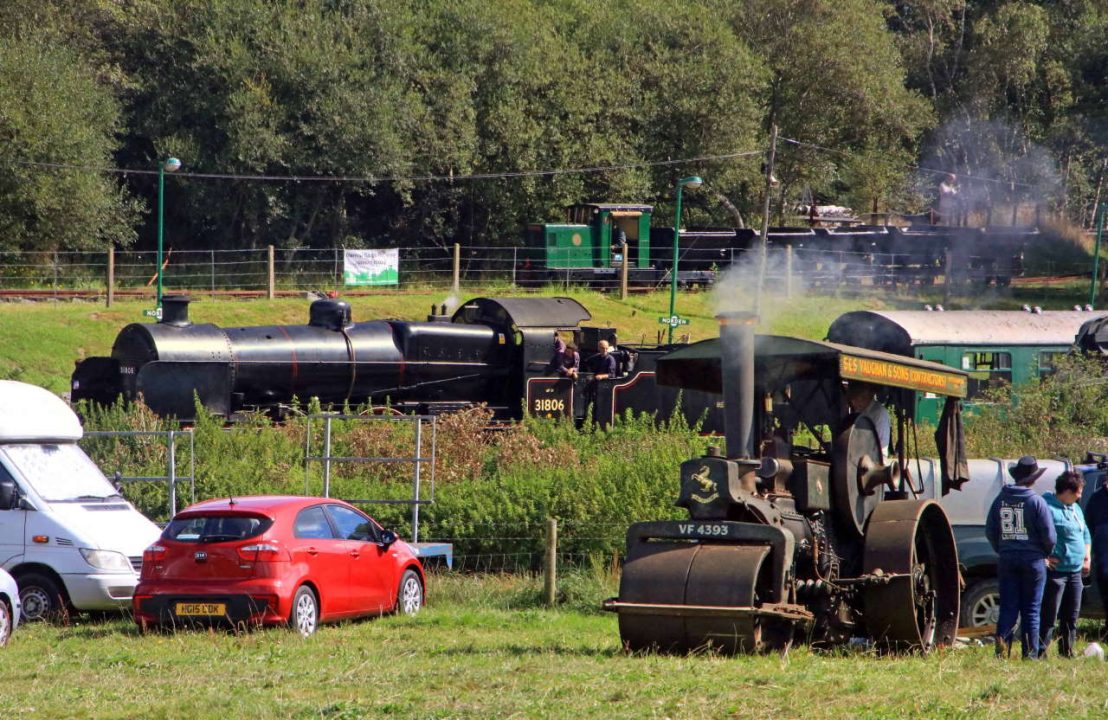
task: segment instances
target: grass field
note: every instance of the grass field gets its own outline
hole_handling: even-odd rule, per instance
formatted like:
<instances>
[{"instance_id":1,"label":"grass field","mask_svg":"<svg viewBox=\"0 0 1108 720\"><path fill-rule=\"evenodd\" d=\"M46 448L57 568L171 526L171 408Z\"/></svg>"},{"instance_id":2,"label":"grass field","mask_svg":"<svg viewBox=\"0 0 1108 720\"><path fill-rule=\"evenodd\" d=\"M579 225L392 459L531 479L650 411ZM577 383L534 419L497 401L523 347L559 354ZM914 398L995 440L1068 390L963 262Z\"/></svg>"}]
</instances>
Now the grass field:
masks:
<instances>
[{"instance_id":1,"label":"grass field","mask_svg":"<svg viewBox=\"0 0 1108 720\"><path fill-rule=\"evenodd\" d=\"M432 605L415 618L392 617L324 627L306 641L281 628L243 633L193 631L141 637L127 619L79 620L67 627L35 625L21 627L0 655L0 718L378 718L805 718L1103 718L1108 711L1108 665L1089 660L997 661L986 646L947 650L924 657L879 657L868 651L815 652L800 646L783 655L752 657L625 655L620 647L615 617L584 609L597 606L607 588L598 582L590 599L579 598L576 610L546 610L538 606L541 579L432 575Z\"/></svg>"},{"instance_id":2,"label":"grass field","mask_svg":"<svg viewBox=\"0 0 1108 720\"><path fill-rule=\"evenodd\" d=\"M731 658L712 656L627 656L620 647L616 618L595 611L602 598L616 593L613 579L566 576L560 588L569 601L556 611L539 607L539 578L438 574L431 577L432 605L417 618L387 618L323 628L307 641L279 629L238 634L200 631L142 637L126 617L77 618L68 626L26 625L0 653L0 720L8 718L408 718L896 718L1103 718L1108 712L1108 665L1087 661L997 662L985 646L948 650L925 657L880 657L866 651L814 652L801 646L782 656ZM12 377L64 392L76 358L108 354L116 333L128 322L143 322L144 302L123 302L110 309L90 302L0 303L0 377ZM820 338L833 318L851 309L920 306L920 298L897 296L841 297L811 295L768 300L763 306L764 331ZM668 310L667 293L636 295L623 304L610 295L571 293L592 311L594 322L619 327L623 342L653 341ZM228 326L306 322L308 300L203 300L191 307L192 320ZM715 336L717 309L749 309L750 301L741 294L683 294L678 305L692 339ZM388 317L421 318L442 294L371 295L352 299L355 321ZM1080 288L1033 288L971 299L980 306L1012 307L1027 302L1060 309L1076 303ZM464 292L463 298L506 292Z\"/></svg>"}]
</instances>

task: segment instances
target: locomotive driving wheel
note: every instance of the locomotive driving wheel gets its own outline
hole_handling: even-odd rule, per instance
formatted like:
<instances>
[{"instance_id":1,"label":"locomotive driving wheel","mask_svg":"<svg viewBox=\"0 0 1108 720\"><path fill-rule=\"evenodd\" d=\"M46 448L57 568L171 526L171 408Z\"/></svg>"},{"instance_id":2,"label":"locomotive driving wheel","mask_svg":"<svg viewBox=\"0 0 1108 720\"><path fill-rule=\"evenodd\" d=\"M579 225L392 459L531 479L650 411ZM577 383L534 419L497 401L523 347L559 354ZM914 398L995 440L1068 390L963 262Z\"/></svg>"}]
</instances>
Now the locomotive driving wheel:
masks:
<instances>
[{"instance_id":1,"label":"locomotive driving wheel","mask_svg":"<svg viewBox=\"0 0 1108 720\"><path fill-rule=\"evenodd\" d=\"M864 573L873 578L864 591L865 624L869 635L884 649L895 651L914 650L926 652L934 647L952 643L958 626L959 596L958 559L952 530L943 509L933 500L884 501L872 514L865 537Z\"/></svg>"}]
</instances>

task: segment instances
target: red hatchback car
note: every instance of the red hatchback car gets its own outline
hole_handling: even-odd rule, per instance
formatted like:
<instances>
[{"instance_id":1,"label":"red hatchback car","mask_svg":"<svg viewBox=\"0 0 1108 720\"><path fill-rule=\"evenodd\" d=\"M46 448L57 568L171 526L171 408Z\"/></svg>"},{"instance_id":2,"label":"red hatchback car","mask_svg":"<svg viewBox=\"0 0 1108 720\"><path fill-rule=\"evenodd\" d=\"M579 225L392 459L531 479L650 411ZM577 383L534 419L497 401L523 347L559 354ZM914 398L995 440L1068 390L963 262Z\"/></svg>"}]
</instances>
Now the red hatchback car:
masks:
<instances>
[{"instance_id":1,"label":"red hatchback car","mask_svg":"<svg viewBox=\"0 0 1108 720\"><path fill-rule=\"evenodd\" d=\"M173 518L157 542L145 550L141 576L133 601L135 622L144 630L156 626L202 623L258 624L288 624L304 636L312 634L320 622L398 611L412 615L423 606L425 582L423 568L411 547L356 508L339 500L306 497L258 496L205 501L187 508Z\"/></svg>"}]
</instances>

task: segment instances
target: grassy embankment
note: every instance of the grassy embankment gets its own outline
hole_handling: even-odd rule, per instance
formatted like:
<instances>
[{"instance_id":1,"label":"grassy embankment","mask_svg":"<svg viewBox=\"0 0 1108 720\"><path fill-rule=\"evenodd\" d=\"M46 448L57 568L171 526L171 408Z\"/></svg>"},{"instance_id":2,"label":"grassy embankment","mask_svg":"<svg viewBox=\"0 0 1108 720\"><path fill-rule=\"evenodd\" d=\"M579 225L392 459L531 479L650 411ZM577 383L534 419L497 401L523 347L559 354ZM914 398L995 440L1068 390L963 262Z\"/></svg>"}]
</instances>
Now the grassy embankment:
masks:
<instances>
[{"instance_id":1,"label":"grassy embankment","mask_svg":"<svg viewBox=\"0 0 1108 720\"><path fill-rule=\"evenodd\" d=\"M149 322L141 313L153 304L148 300L123 300L108 308L98 302L0 302L0 377L18 379L47 387L56 392L66 392L74 361L88 356L108 355L117 332L129 322ZM799 289L793 298L767 295L761 306L763 321L760 331L821 339L832 320L843 312L859 309L904 308L919 309L924 302L943 302L942 288L913 289L900 293L887 293L871 288L857 296L844 291L822 294ZM551 289L544 294L569 295L581 301L592 313L592 323L619 328L621 341L633 343L654 343L663 329L658 317L668 315L669 295L663 291L633 295L624 303L615 295L572 289L565 291ZM306 324L308 299L236 300L201 298L189 311L194 322L208 322L227 327L272 324ZM968 293L946 301L948 309L972 307L1017 308L1026 302L1050 309L1067 309L1087 299L1087 287L1076 281L1054 286L1028 286ZM693 341L717 335L714 316L719 309L748 310L752 305L749 297L740 292L720 291L680 294L677 312L691 321L676 334L687 334ZM409 292L350 297L355 321L384 318L423 319L432 304L445 301L444 291ZM486 295L512 295L512 289L463 289L461 300Z\"/></svg>"},{"instance_id":2,"label":"grassy embankment","mask_svg":"<svg viewBox=\"0 0 1108 720\"><path fill-rule=\"evenodd\" d=\"M74 361L89 356L110 354L112 342L120 329L131 322L151 322L141 314L151 304L147 301L118 301L111 309L90 301L0 303L0 376L40 384L56 392L66 392ZM668 294L661 292L633 296L621 303L617 296L571 290L568 294L577 299L593 314L592 324L617 327L622 341L653 343L662 327L657 318L668 314ZM206 322L228 327L273 324L307 324L308 299L248 300L223 300L202 298L190 307L190 318L196 323ZM821 338L833 317L859 306L858 299L797 298L787 309L782 300L773 300L768 326L774 332ZM424 319L432 304L445 300L442 292L386 294L350 298L355 322L383 318ZM716 298L710 293L686 293L679 299L678 312L691 320L690 325L681 328L678 334L687 334L694 340L717 335L714 318ZM462 300L493 293L475 290L463 292ZM865 301L870 305L882 305L882 301Z\"/></svg>"},{"instance_id":3,"label":"grassy embankment","mask_svg":"<svg viewBox=\"0 0 1108 720\"><path fill-rule=\"evenodd\" d=\"M399 717L438 718L806 718L1103 718L1108 706L1105 664L1085 660L999 663L987 647L948 650L923 657L881 658L869 652L815 652L799 646L786 655L734 658L711 656L627 656L620 649L615 617L591 611L613 585L586 579L575 609L546 610L537 606L540 578L432 576L433 604L416 618L389 618L325 627L305 641L281 628L242 634L198 631L142 637L126 620L84 621L69 627L25 626L2 652L4 677L0 698L0 717L41 718L340 718Z\"/></svg>"}]
</instances>

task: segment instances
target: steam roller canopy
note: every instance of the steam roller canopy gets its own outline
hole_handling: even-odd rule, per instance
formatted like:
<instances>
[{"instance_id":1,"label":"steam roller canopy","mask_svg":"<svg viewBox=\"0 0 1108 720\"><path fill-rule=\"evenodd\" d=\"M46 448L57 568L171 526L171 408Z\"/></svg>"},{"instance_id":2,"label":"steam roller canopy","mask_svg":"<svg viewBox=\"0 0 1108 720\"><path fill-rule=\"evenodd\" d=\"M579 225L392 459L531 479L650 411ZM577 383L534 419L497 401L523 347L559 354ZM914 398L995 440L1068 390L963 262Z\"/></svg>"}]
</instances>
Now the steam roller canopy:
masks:
<instances>
[{"instance_id":1,"label":"steam roller canopy","mask_svg":"<svg viewBox=\"0 0 1108 720\"><path fill-rule=\"evenodd\" d=\"M728 653L755 652L763 649L762 620L753 613L739 616L712 616L710 612L686 613L683 608L710 606L754 608L759 599L758 588L766 582L769 564L764 562L770 553L769 546L720 545L680 542L643 542L635 545L623 569L619 597L622 602L647 605L638 612L620 611L619 622L621 640L629 650L656 650L682 652L711 647Z\"/></svg>"},{"instance_id":2,"label":"steam roller canopy","mask_svg":"<svg viewBox=\"0 0 1108 720\"><path fill-rule=\"evenodd\" d=\"M881 503L872 514L865 538L864 572L890 576L888 582L867 585L864 596L865 621L868 634L882 647L892 650L929 650L937 645L952 644L958 625L959 601L959 580L958 557L952 529L944 511L935 501L925 500Z\"/></svg>"}]
</instances>

